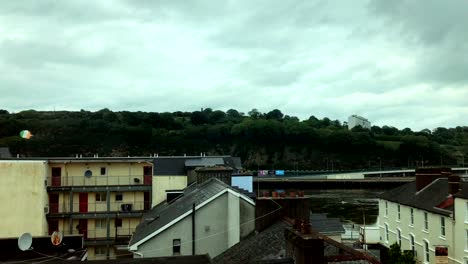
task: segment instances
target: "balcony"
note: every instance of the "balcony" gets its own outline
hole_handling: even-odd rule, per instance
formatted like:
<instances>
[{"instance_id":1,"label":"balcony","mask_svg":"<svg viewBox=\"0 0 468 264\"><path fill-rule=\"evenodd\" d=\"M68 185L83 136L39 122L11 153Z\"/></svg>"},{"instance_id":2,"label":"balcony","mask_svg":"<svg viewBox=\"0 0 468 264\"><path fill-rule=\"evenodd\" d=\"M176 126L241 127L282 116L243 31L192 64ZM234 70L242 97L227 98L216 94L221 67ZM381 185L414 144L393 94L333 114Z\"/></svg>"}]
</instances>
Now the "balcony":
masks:
<instances>
[{"instance_id":1,"label":"balcony","mask_svg":"<svg viewBox=\"0 0 468 264\"><path fill-rule=\"evenodd\" d=\"M79 229L81 230L76 229L71 232L68 230L62 231L64 235L83 235L86 245L96 245L117 244L128 244L129 241L132 235L136 228L122 227L110 227L109 239L107 236L107 227L101 227L103 228L87 229Z\"/></svg>"},{"instance_id":2,"label":"balcony","mask_svg":"<svg viewBox=\"0 0 468 264\"><path fill-rule=\"evenodd\" d=\"M138 216L143 214L143 212L149 209L150 203L149 201L133 201L111 202L109 209L107 206L107 201L102 202L86 203L74 202L72 203L73 207L71 210L69 203L49 203L49 217L67 217L71 215L77 216L74 218L94 218L117 217L133 217Z\"/></svg>"},{"instance_id":3,"label":"balcony","mask_svg":"<svg viewBox=\"0 0 468 264\"><path fill-rule=\"evenodd\" d=\"M119 187L124 186L129 187L128 189L136 190L143 189L147 190L151 188L152 182L152 175L143 175L133 175L111 176L100 176L102 175L88 177L84 176L52 176L47 178L47 185L48 189L71 189L63 187L73 187L81 189L89 189L89 187Z\"/></svg>"}]
</instances>

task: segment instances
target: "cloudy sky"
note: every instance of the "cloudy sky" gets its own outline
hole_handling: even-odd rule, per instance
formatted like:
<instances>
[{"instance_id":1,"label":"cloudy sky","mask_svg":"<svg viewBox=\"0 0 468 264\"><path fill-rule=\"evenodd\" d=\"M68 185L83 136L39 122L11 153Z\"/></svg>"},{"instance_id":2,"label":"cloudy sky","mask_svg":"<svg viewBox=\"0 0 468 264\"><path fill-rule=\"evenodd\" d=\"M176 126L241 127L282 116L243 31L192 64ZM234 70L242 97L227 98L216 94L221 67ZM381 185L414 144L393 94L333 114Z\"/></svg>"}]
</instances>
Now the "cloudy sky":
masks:
<instances>
[{"instance_id":1,"label":"cloudy sky","mask_svg":"<svg viewBox=\"0 0 468 264\"><path fill-rule=\"evenodd\" d=\"M43 0L39 1L0 1L0 108L15 112L28 109L45 110L97 110L102 109L138 111L192 111L207 107L224 110L234 108L246 113L254 107L265 113L275 108L303 119L312 115L344 121L351 114L358 114L368 118L376 125L390 125L400 128L409 127L415 130L445 126L468 125L468 1L360 0L345 1L279 0L138 0L78 1Z\"/></svg>"}]
</instances>

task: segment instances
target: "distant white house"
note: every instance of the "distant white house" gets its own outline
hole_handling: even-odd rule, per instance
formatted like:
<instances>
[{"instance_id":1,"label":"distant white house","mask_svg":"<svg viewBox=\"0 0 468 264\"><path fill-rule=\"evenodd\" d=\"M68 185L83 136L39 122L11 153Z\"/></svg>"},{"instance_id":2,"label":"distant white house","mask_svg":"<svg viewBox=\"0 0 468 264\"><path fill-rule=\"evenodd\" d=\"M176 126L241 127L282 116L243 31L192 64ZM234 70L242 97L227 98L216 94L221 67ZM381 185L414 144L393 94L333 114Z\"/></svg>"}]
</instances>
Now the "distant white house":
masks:
<instances>
[{"instance_id":1,"label":"distant white house","mask_svg":"<svg viewBox=\"0 0 468 264\"><path fill-rule=\"evenodd\" d=\"M214 177L203 183L187 187L179 197L172 201L160 204L149 211L143 218L143 222L138 225L129 245L129 250L134 253L134 258L142 258L178 255L200 255L207 254L211 257L215 257L239 242L253 232L255 228L255 201L240 189L229 186Z\"/></svg>"},{"instance_id":2,"label":"distant white house","mask_svg":"<svg viewBox=\"0 0 468 264\"><path fill-rule=\"evenodd\" d=\"M355 127L357 126L361 126L363 128L369 129L371 128L371 124L370 121L363 117L356 115L352 115L348 117L348 129L350 130Z\"/></svg>"}]
</instances>

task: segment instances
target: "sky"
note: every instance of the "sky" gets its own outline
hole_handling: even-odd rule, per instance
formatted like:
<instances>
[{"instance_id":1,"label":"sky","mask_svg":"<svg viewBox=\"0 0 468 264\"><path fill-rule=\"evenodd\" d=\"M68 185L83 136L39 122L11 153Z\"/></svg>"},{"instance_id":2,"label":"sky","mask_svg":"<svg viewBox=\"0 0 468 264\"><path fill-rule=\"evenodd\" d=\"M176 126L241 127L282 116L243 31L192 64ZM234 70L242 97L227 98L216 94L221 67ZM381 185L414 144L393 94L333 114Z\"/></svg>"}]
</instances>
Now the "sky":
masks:
<instances>
[{"instance_id":1,"label":"sky","mask_svg":"<svg viewBox=\"0 0 468 264\"><path fill-rule=\"evenodd\" d=\"M465 126L468 114L468 1L412 0L323 0L220 0L127 0L65 1L57 0L23 1L0 1L0 108L13 112L31 109L40 110L97 110L101 109L160 112L193 111L208 107L225 111L232 108L245 113L255 108L262 112L279 109L285 114L305 119L311 115L344 121L352 114L359 114L379 126L409 127L416 131L426 128Z\"/></svg>"}]
</instances>

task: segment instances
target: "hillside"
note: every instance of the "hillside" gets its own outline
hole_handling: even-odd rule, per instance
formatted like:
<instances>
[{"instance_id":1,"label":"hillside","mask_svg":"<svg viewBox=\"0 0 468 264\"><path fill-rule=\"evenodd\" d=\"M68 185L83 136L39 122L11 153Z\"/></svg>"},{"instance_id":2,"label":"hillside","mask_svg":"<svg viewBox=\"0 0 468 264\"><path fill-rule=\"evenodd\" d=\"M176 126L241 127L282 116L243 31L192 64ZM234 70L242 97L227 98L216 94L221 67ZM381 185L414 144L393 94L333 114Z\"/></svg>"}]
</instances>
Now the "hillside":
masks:
<instances>
[{"instance_id":1,"label":"hillside","mask_svg":"<svg viewBox=\"0 0 468 264\"><path fill-rule=\"evenodd\" d=\"M165 113L145 112L115 112L105 109L96 112L84 111L74 112L70 111L48 112L29 110L13 114L5 110L0 110L0 146L8 146L12 153L27 157L38 156L73 156L77 154L92 156L97 153L101 156L149 155L155 153L162 155L199 155L201 151L209 155L218 155L222 154L240 156L246 168L259 169L370 169L420 166L423 161L426 166L453 165L461 165L468 152L468 127L440 128L415 132L408 128L401 130L387 126L380 127L374 126L369 130L357 128L350 131L339 121L326 118L320 120L312 116L307 120L301 121L296 117L285 115L276 109L264 114L254 109L246 115L233 109L226 112L208 109L202 111ZM34 136L28 140L20 137L19 132L25 129L30 130Z\"/></svg>"}]
</instances>

